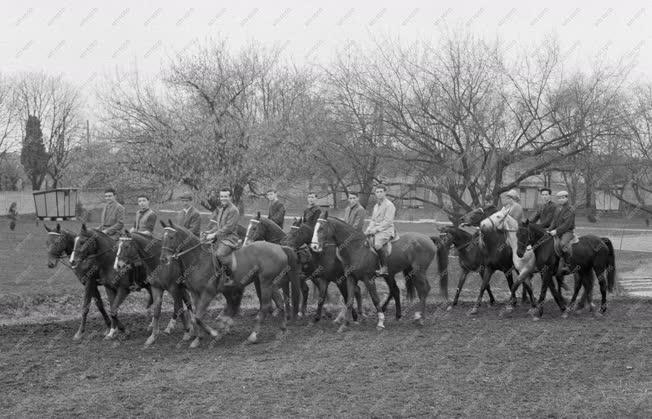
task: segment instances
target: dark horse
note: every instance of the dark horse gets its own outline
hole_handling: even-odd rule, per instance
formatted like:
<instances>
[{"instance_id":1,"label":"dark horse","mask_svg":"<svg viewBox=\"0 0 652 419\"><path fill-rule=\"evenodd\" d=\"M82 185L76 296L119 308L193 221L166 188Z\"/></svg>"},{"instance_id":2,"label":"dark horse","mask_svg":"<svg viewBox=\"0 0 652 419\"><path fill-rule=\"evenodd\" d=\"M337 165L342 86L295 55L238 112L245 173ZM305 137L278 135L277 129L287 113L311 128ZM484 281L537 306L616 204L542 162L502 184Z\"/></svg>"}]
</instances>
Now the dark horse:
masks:
<instances>
[{"instance_id":1,"label":"dark horse","mask_svg":"<svg viewBox=\"0 0 652 419\"><path fill-rule=\"evenodd\" d=\"M317 221L314 231L311 246L314 251L321 251L327 243L335 243L341 260L345 268L345 275L347 282L347 314L345 323L340 327L340 331L344 331L352 317L354 284L361 280L365 283L378 314L378 329L384 328L384 313L381 308L373 279L378 265L378 256L370 246L366 235L338 218L328 218L328 211L325 216ZM401 234L400 238L392 243L393 250L387 258L388 274L388 284L392 283L389 291L394 294L395 301L399 301L400 295L394 279L395 273L402 272L405 278L407 293L410 299L414 298L415 289L419 293L420 305L414 316L415 323L423 324L427 296L430 290L430 286L426 273L434 257L438 256L440 279L440 290L447 300L447 272L448 250L439 237L429 237L423 234L410 232Z\"/></svg>"},{"instance_id":2,"label":"dark horse","mask_svg":"<svg viewBox=\"0 0 652 419\"><path fill-rule=\"evenodd\" d=\"M82 316L80 325L78 330L73 337L74 340L80 340L84 333L91 301L94 299L98 310L101 314L109 330L112 322L105 310L104 305L98 287L97 277L91 264L87 263L75 268L67 265L73 271L84 287L84 298L82 308ZM60 259L67 259L72 253L76 236L75 234L67 230L62 230L58 223L55 230L44 226L48 234L46 245L48 257L48 268L54 269L57 266ZM62 263L67 263L62 260Z\"/></svg>"},{"instance_id":3,"label":"dark horse","mask_svg":"<svg viewBox=\"0 0 652 419\"><path fill-rule=\"evenodd\" d=\"M184 310L184 303L188 310L192 311L190 299L186 290L181 281L180 270L176 264L168 269L161 269L159 265L161 250L161 240L148 235L127 232L127 237L121 237L119 243L113 268L121 275L126 275L129 270L144 266L147 272L148 282L151 286L153 300L152 333L145 343L146 347L154 343L160 332L159 323L163 294L166 290L172 295L174 303L173 316L165 330L165 334L170 334L176 323L177 318L181 316L185 329L183 340L189 340L191 335L190 314Z\"/></svg>"},{"instance_id":4,"label":"dark horse","mask_svg":"<svg viewBox=\"0 0 652 419\"><path fill-rule=\"evenodd\" d=\"M575 301L581 287L584 286L584 292L591 312L593 309L592 297L593 281L593 273L594 271L599 281L602 300L600 313L604 313L607 309L606 297L607 291L612 292L615 284L615 255L613 246L610 240L605 237L601 238L593 235L585 235L580 237L578 242L572 245L572 251L569 260L569 268L580 277L575 282L574 292L570 304L563 313L564 318L574 310ZM526 250L526 246L531 245L536 257L536 265L543 274L550 277L557 271L559 260L555 247L553 236L549 235L546 230L535 224L527 221L519 226L517 234L518 244L517 254L522 257ZM543 290L539 300L539 317L544 312L541 302L545 299L545 290Z\"/></svg>"},{"instance_id":5,"label":"dark horse","mask_svg":"<svg viewBox=\"0 0 652 419\"><path fill-rule=\"evenodd\" d=\"M162 241L161 263L168 265L175 259L180 264L186 287L194 296L195 310L193 321L196 337L191 345L192 349L200 344L200 329L216 339L220 337L220 333L203 322L209 304L219 292L223 291L220 261L213 257L210 246L202 242L188 230L169 221L169 225L165 226ZM235 289L242 291L249 284L257 280L260 282L260 308L255 326L247 340L251 343L256 343L263 322L270 311L273 294L283 302L283 297L278 287L288 280L299 290L299 266L293 249L266 242L259 241L236 250L231 255L231 268L233 280L240 285ZM231 300L227 299L227 306L220 316L220 323L227 330L233 322L232 317L238 312L242 293L238 292L239 297ZM287 317L285 311L285 305L281 304L283 311L281 321L281 330L284 334L287 329Z\"/></svg>"},{"instance_id":6,"label":"dark horse","mask_svg":"<svg viewBox=\"0 0 652 419\"><path fill-rule=\"evenodd\" d=\"M92 266L91 271L98 275L98 284L104 285L110 302L110 309L111 329L104 339L111 339L115 338L117 331L125 331L124 327L119 321L117 316L119 307L130 292L131 280L129 275L119 275L114 268L117 246L115 241L110 237L97 229L87 229L85 222L78 236L76 237L70 261L73 268L87 264ZM151 296L151 288L146 284L145 288ZM151 305L151 299L147 307ZM138 278L144 280L147 278Z\"/></svg>"},{"instance_id":7,"label":"dark horse","mask_svg":"<svg viewBox=\"0 0 652 419\"><path fill-rule=\"evenodd\" d=\"M283 243L297 249L304 274L311 279L319 291L319 298L317 310L313 321L318 322L321 318L323 307L326 300L328 287L330 282L335 282L346 303L347 297L347 288L344 279L344 268L341 261L337 256L336 247L333 242L325 244L321 252L314 252L309 247L312 238L314 226L302 222L301 218L296 218ZM362 300L359 286L355 283L355 297L358 309L353 311L353 320L357 320L358 315L362 313ZM400 301L397 305L397 316L400 316ZM389 300L389 296L383 307L383 312ZM334 320L337 324L340 316Z\"/></svg>"},{"instance_id":8,"label":"dark horse","mask_svg":"<svg viewBox=\"0 0 652 419\"><path fill-rule=\"evenodd\" d=\"M247 243L261 240L277 244L282 245L286 237L286 233L274 222L266 218L262 218L259 211L255 218L250 219L245 235L243 246L247 246ZM304 316L306 311L309 289L305 281L301 281L302 287L301 291L293 291L290 296L289 284L284 284L283 289L284 295L287 303L292 296L292 311L293 317ZM254 284L256 288L257 295L260 296L260 285L256 280ZM300 292L303 296L301 310L299 310ZM276 301L277 309L281 309Z\"/></svg>"},{"instance_id":9,"label":"dark horse","mask_svg":"<svg viewBox=\"0 0 652 419\"><path fill-rule=\"evenodd\" d=\"M501 233L489 234L485 235L485 246L481 246L478 233L472 234L458 227L446 226L441 229L448 237L457 250L459 264L462 270L459 278L455 296L452 303L448 308L449 310L458 303L458 299L467 277L470 272L479 272L482 279L482 285L477 300L469 314L477 314L485 289L489 295L491 305L495 305L495 299L491 291L489 282L494 272L499 271L504 273L510 290L513 284L512 272L514 268L511 249L505 243L505 237L501 237Z\"/></svg>"}]
</instances>

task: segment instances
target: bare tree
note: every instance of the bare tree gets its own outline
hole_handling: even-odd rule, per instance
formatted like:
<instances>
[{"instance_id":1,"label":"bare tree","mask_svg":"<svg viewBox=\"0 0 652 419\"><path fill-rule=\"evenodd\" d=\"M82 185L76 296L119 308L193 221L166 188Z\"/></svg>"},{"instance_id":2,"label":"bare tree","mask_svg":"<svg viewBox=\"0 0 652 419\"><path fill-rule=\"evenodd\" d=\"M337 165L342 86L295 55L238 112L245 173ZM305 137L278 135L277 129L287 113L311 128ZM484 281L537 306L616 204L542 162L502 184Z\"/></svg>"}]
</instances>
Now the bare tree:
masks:
<instances>
[{"instance_id":1,"label":"bare tree","mask_svg":"<svg viewBox=\"0 0 652 419\"><path fill-rule=\"evenodd\" d=\"M16 90L12 82L8 79L0 75L0 158L4 158L8 150L14 146L15 142L16 127L19 119L17 111L16 100Z\"/></svg>"},{"instance_id":2,"label":"bare tree","mask_svg":"<svg viewBox=\"0 0 652 419\"><path fill-rule=\"evenodd\" d=\"M57 187L66 170L70 164L70 150L79 143L83 135L83 123L82 112L83 102L81 94L78 88L64 80L61 76L50 76L43 73L27 73L21 75L17 84L17 96L21 116L26 121L29 116L36 116L41 122L45 147L49 157L47 165L47 172L53 180L53 187Z\"/></svg>"}]
</instances>

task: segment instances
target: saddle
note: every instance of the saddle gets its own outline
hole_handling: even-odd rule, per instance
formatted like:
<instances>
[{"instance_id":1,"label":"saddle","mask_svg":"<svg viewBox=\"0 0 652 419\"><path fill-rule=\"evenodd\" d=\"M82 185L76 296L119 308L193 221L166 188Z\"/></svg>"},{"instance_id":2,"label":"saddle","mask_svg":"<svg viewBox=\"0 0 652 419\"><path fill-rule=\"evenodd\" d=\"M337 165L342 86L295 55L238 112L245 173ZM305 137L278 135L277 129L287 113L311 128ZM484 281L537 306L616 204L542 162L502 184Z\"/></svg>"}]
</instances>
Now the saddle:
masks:
<instances>
[{"instance_id":1,"label":"saddle","mask_svg":"<svg viewBox=\"0 0 652 419\"><path fill-rule=\"evenodd\" d=\"M563 249L561 243L561 239L559 236L555 236L554 239L554 248L555 252L558 257L563 257ZM573 255L572 254L573 245L579 242L579 238L574 234L571 240L569 241L568 245L569 253L569 257Z\"/></svg>"},{"instance_id":2,"label":"saddle","mask_svg":"<svg viewBox=\"0 0 652 419\"><path fill-rule=\"evenodd\" d=\"M398 234L399 233L395 231L394 237L393 235L388 242L383 245L383 246L380 250L384 251L387 257L391 256L392 250L392 243L398 241L400 238ZM373 236L369 236L367 240L368 247L375 253L377 254L377 251L374 246L374 238Z\"/></svg>"}]
</instances>

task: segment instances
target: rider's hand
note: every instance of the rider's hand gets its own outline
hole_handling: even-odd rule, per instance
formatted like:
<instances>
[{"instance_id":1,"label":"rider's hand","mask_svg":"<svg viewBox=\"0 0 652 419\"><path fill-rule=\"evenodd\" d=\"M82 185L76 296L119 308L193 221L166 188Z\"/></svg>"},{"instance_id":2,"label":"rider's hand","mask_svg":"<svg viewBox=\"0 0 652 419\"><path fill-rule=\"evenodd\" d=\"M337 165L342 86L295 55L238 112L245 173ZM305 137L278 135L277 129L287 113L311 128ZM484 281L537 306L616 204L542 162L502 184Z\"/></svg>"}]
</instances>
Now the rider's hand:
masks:
<instances>
[{"instance_id":1,"label":"rider's hand","mask_svg":"<svg viewBox=\"0 0 652 419\"><path fill-rule=\"evenodd\" d=\"M216 235L216 233L209 233L211 234L206 234L205 239L209 241L213 241L215 239Z\"/></svg>"},{"instance_id":2,"label":"rider's hand","mask_svg":"<svg viewBox=\"0 0 652 419\"><path fill-rule=\"evenodd\" d=\"M553 230L549 232L551 236L556 236L557 233L556 230Z\"/></svg>"}]
</instances>

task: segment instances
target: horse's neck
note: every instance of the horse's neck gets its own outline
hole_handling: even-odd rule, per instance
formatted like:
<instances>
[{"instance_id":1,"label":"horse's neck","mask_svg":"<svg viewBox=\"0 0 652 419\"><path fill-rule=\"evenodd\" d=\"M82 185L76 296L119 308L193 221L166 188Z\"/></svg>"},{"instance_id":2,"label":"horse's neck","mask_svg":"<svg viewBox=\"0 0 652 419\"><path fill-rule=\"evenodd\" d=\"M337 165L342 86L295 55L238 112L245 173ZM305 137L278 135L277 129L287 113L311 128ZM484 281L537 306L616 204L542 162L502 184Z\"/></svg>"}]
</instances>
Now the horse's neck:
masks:
<instances>
[{"instance_id":1,"label":"horse's neck","mask_svg":"<svg viewBox=\"0 0 652 419\"><path fill-rule=\"evenodd\" d=\"M279 243L286 237L286 233L282 230L276 226L274 226L268 225L266 229L267 235L266 233L267 237L266 236L265 240L273 243Z\"/></svg>"},{"instance_id":2,"label":"horse's neck","mask_svg":"<svg viewBox=\"0 0 652 419\"><path fill-rule=\"evenodd\" d=\"M336 230L335 240L341 255L346 257L354 255L355 253L365 249L362 245L364 241L365 237L355 229L343 223L337 223L335 232ZM359 245L355 245L359 242Z\"/></svg>"},{"instance_id":3,"label":"horse's neck","mask_svg":"<svg viewBox=\"0 0 652 419\"><path fill-rule=\"evenodd\" d=\"M142 239L142 241L136 240L138 251L143 261L147 268L151 270L155 269L158 264L159 259L161 250L161 242L156 240L152 238L151 240ZM149 251L145 250L149 248Z\"/></svg>"}]
</instances>

